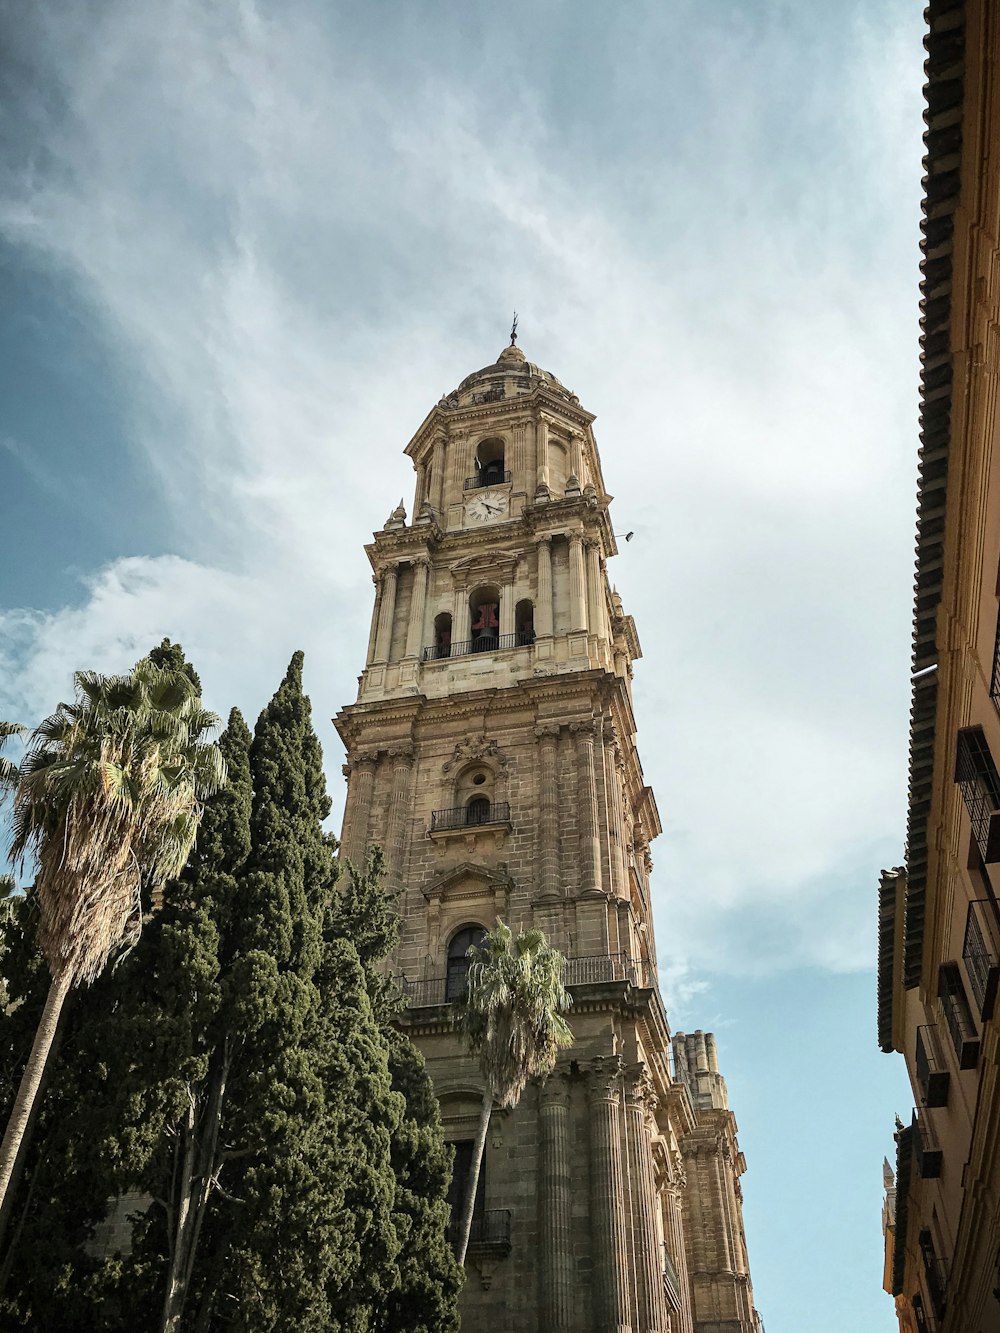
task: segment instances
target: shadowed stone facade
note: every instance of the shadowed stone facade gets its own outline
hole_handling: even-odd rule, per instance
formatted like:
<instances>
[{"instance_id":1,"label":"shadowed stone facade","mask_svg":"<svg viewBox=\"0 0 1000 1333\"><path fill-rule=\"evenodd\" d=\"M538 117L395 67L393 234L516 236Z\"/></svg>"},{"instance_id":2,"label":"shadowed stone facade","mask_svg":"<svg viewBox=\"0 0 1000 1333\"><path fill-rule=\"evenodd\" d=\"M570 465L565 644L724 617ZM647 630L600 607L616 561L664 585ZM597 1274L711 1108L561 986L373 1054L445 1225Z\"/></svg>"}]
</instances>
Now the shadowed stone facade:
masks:
<instances>
[{"instance_id":1,"label":"shadowed stone facade","mask_svg":"<svg viewBox=\"0 0 1000 1333\"><path fill-rule=\"evenodd\" d=\"M484 1157L484 1185L468 1256L462 1328L477 1333L755 1333L760 1322L753 1308L741 1215L739 1175L744 1166L710 1035L678 1037L673 1068L669 1027L658 990L650 890L650 843L661 831L655 800L642 775L631 696L632 664L641 654L635 627L609 582L605 564L617 551L592 423L576 396L512 345L435 406L405 450L417 473L412 523L401 501L367 549L377 590L359 699L335 718L347 751L343 855L359 863L371 842L383 845L403 924L393 968L409 1001L402 1021L427 1058L449 1139L461 1146L473 1138L482 1095L478 1071L452 1034L450 999L460 992L469 933L503 919L515 930L538 925L566 956L575 1043L545 1083L529 1087L514 1113L495 1113Z\"/></svg>"}]
</instances>

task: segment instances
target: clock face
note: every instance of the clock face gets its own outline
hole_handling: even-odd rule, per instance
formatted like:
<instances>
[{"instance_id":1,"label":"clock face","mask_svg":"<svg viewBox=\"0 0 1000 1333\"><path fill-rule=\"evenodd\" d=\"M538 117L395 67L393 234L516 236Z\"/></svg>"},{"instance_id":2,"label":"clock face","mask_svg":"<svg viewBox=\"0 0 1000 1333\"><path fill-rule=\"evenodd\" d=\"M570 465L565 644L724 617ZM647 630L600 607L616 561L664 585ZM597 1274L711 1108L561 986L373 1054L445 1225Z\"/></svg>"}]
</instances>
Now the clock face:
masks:
<instances>
[{"instance_id":1,"label":"clock face","mask_svg":"<svg viewBox=\"0 0 1000 1333\"><path fill-rule=\"evenodd\" d=\"M468 504L466 513L469 520L478 523L486 523L504 517L507 511L507 497L503 492L484 491Z\"/></svg>"}]
</instances>

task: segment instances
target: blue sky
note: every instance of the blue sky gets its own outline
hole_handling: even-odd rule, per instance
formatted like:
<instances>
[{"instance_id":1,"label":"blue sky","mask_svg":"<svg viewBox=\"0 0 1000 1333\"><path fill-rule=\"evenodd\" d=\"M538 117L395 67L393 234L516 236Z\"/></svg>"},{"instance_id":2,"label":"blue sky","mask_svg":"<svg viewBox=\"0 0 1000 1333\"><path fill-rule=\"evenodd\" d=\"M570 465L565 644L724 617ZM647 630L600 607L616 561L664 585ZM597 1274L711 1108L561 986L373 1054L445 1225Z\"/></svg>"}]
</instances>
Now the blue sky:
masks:
<instances>
[{"instance_id":1,"label":"blue sky","mask_svg":"<svg viewBox=\"0 0 1000 1333\"><path fill-rule=\"evenodd\" d=\"M593 412L617 528L636 531L612 571L644 646L635 681L642 755L664 819L654 878L663 983L675 1027L716 1029L750 1168L744 1183L755 1292L770 1333L894 1329L891 1301L879 1291L881 1158L910 1099L900 1065L875 1051L875 889L879 868L902 859L916 438L922 19L909 1L823 3L542 0L534 4L159 0L66 5L0 0L10 44L0 166L0 468L7 541L0 576L0 711L30 723L66 693L72 668L121 669L165 633L184 642L217 709L238 703L253 717L300 646L337 801L344 790L330 715L353 698L366 640L372 587L361 547L413 482L401 448L439 395L499 352L516 305L526 353L572 387Z\"/></svg>"}]
</instances>

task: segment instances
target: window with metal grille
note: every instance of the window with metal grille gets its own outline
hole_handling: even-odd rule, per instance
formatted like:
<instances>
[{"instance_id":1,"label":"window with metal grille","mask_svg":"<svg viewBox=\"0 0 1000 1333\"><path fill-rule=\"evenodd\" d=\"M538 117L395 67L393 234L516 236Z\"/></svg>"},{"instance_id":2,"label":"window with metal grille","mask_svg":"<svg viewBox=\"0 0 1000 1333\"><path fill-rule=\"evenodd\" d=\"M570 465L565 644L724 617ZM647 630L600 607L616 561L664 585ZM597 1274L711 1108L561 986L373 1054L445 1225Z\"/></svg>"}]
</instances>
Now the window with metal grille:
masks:
<instances>
[{"instance_id":1,"label":"window with metal grille","mask_svg":"<svg viewBox=\"0 0 1000 1333\"><path fill-rule=\"evenodd\" d=\"M991 678L990 694L996 706L1000 709L1000 611L998 611L997 627L995 641L993 666Z\"/></svg>"},{"instance_id":2,"label":"window with metal grille","mask_svg":"<svg viewBox=\"0 0 1000 1333\"><path fill-rule=\"evenodd\" d=\"M983 860L987 864L1000 860L1000 779L982 728L977 726L958 731L955 779L959 785L972 825L973 834Z\"/></svg>"},{"instance_id":3,"label":"window with metal grille","mask_svg":"<svg viewBox=\"0 0 1000 1333\"><path fill-rule=\"evenodd\" d=\"M953 961L941 965L939 976L939 995L945 1019L961 1070L975 1068L979 1054L979 1040L958 965Z\"/></svg>"},{"instance_id":4,"label":"window with metal grille","mask_svg":"<svg viewBox=\"0 0 1000 1333\"><path fill-rule=\"evenodd\" d=\"M993 943L993 929L995 922L995 903L990 899L983 901L973 901L968 905L963 947L963 958L971 989L984 1023L993 1016L1000 973L997 956Z\"/></svg>"},{"instance_id":5,"label":"window with metal grille","mask_svg":"<svg viewBox=\"0 0 1000 1333\"><path fill-rule=\"evenodd\" d=\"M921 1254L927 1291L931 1304L938 1319L943 1319L946 1308L946 1280L943 1263L936 1254L930 1230L925 1228L919 1232L918 1242Z\"/></svg>"}]
</instances>

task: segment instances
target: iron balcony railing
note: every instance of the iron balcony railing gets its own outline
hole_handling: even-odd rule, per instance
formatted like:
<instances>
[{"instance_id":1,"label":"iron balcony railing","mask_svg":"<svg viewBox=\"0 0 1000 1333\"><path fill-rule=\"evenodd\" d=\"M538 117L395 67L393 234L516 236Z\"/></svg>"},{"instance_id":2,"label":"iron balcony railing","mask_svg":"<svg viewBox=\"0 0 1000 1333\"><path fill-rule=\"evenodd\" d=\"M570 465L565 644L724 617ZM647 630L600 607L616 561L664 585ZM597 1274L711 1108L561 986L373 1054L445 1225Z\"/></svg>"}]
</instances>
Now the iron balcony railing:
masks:
<instances>
[{"instance_id":1,"label":"iron balcony railing","mask_svg":"<svg viewBox=\"0 0 1000 1333\"><path fill-rule=\"evenodd\" d=\"M653 985L647 964L626 954L567 957L563 978L564 984L568 987L624 981L642 987ZM408 1008L418 1008L450 1004L447 975L440 974L427 978L415 979L397 975L394 979Z\"/></svg>"},{"instance_id":2,"label":"iron balcony railing","mask_svg":"<svg viewBox=\"0 0 1000 1333\"><path fill-rule=\"evenodd\" d=\"M616 953L588 956L567 957L563 978L564 984L568 986L624 981L639 985L644 984L644 968L641 962L624 953Z\"/></svg>"},{"instance_id":3,"label":"iron balcony railing","mask_svg":"<svg viewBox=\"0 0 1000 1333\"><path fill-rule=\"evenodd\" d=\"M478 1217L473 1217L469 1240L470 1247L479 1246L505 1246L509 1249L511 1242L511 1210L487 1210Z\"/></svg>"},{"instance_id":4,"label":"iron balcony railing","mask_svg":"<svg viewBox=\"0 0 1000 1333\"><path fill-rule=\"evenodd\" d=\"M481 803L473 803L468 806L432 811L431 832L478 826L488 824L510 822L510 808L508 802Z\"/></svg>"},{"instance_id":5,"label":"iron balcony railing","mask_svg":"<svg viewBox=\"0 0 1000 1333\"><path fill-rule=\"evenodd\" d=\"M422 650L421 659L425 662L457 657L483 652L494 652L533 645L535 638L534 631L528 630L502 635L484 635L472 640L425 646Z\"/></svg>"},{"instance_id":6,"label":"iron balcony railing","mask_svg":"<svg viewBox=\"0 0 1000 1333\"><path fill-rule=\"evenodd\" d=\"M1000 972L994 939L997 922L996 917L996 905L989 899L971 901L968 908L963 947L963 956L970 985L982 1018L985 1023L993 1016Z\"/></svg>"},{"instance_id":7,"label":"iron balcony railing","mask_svg":"<svg viewBox=\"0 0 1000 1333\"><path fill-rule=\"evenodd\" d=\"M483 488L493 485L507 484L512 482L512 472L508 470L503 472L497 471L489 473L484 470L474 476L466 478L464 482L464 490L470 490Z\"/></svg>"}]
</instances>

